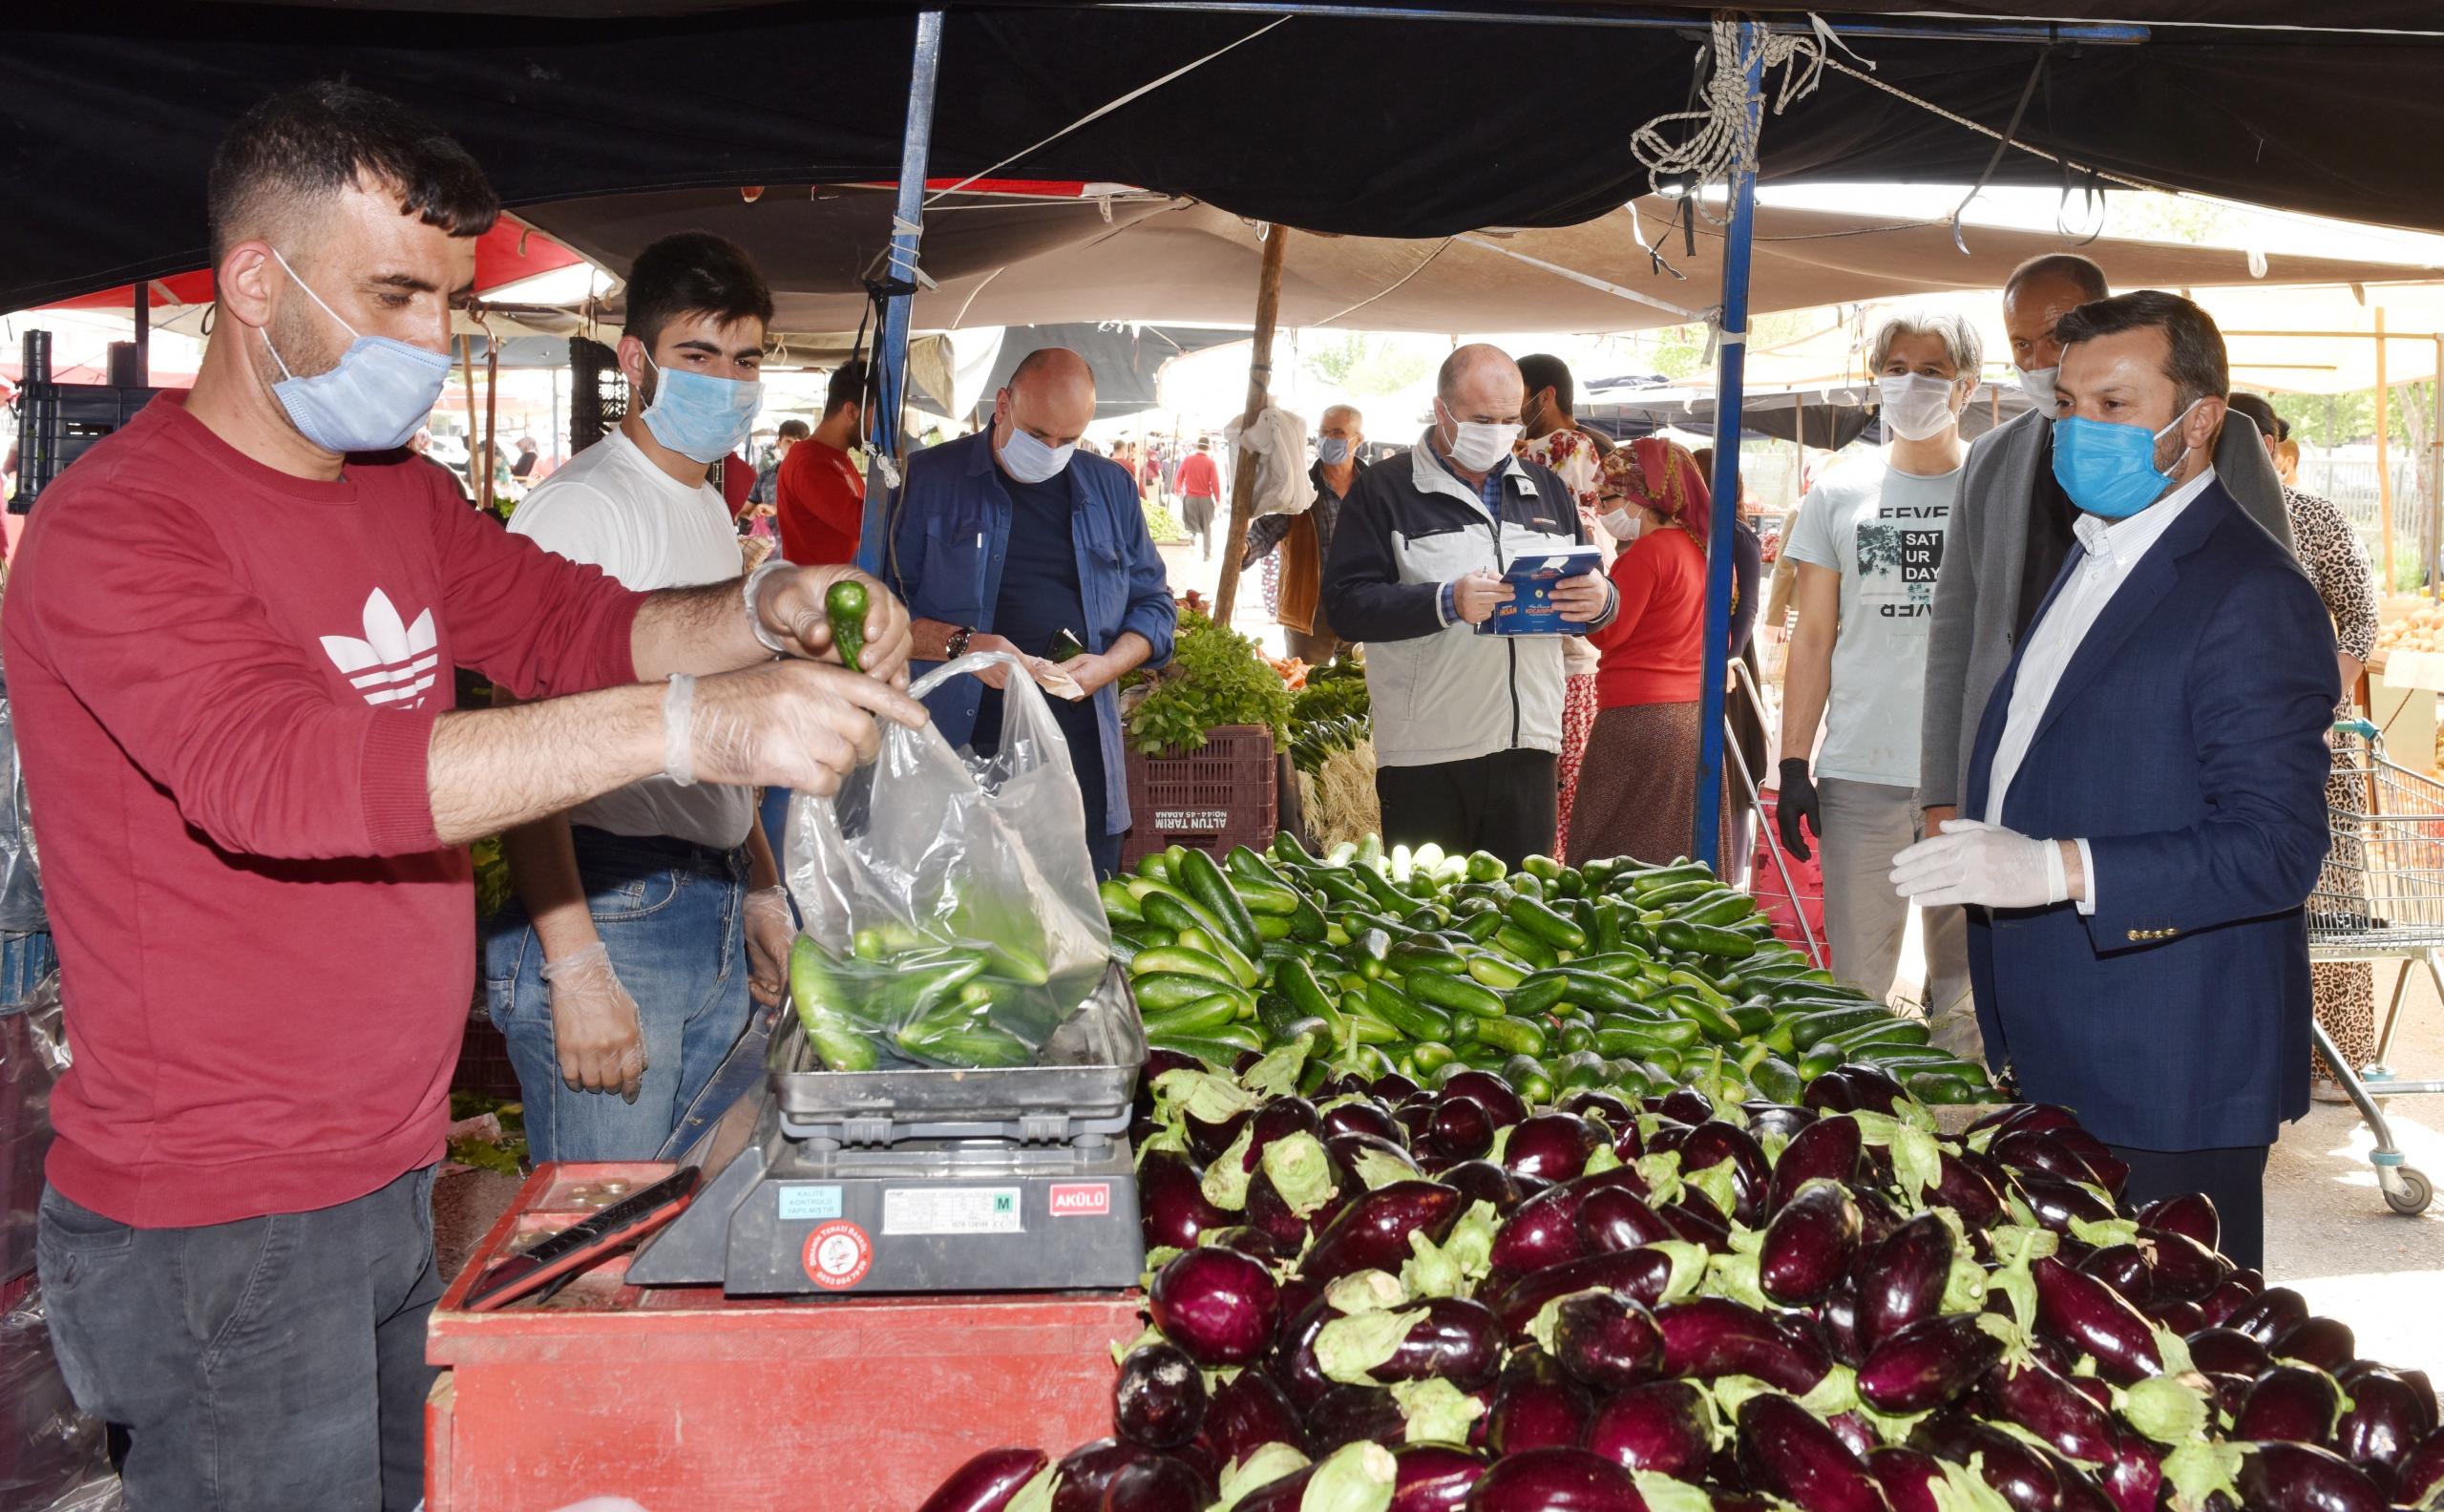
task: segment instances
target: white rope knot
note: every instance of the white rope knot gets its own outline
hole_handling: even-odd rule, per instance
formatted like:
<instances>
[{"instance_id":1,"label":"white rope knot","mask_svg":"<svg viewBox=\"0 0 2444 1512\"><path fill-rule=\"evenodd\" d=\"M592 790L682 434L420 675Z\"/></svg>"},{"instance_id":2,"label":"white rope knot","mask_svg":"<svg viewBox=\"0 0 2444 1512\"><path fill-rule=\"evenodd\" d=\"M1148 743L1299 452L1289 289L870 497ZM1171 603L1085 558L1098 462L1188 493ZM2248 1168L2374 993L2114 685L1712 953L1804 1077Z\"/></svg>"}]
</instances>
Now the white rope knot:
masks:
<instances>
[{"instance_id":1,"label":"white rope knot","mask_svg":"<svg viewBox=\"0 0 2444 1512\"><path fill-rule=\"evenodd\" d=\"M1777 68L1783 72L1772 103L1776 116L1815 90L1833 48L1839 48L1871 69L1875 66L1848 48L1821 18L1811 14L1808 33L1778 33L1754 26L1745 34L1738 21L1717 19L1712 23L1710 44L1696 58L1699 70L1710 69L1701 91L1702 109L1668 114L1649 121L1633 135L1630 144L1634 158L1649 170L1651 190L1662 195L1666 181L1681 179L1696 213L1715 225L1724 223L1705 210L1701 192L1706 186L1756 169L1758 130L1752 122L1748 77L1753 64L1760 75ZM1683 140L1675 142L1664 129L1677 122L1697 122Z\"/></svg>"}]
</instances>

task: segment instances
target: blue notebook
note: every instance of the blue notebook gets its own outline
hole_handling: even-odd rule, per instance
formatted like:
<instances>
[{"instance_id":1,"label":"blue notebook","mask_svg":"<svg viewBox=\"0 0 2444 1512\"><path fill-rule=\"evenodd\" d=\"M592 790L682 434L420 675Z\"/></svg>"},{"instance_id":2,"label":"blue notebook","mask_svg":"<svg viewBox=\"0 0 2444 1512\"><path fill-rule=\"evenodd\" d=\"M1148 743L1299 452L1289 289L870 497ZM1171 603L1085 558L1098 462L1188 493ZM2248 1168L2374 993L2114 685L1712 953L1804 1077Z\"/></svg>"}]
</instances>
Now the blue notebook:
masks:
<instances>
[{"instance_id":1,"label":"blue notebook","mask_svg":"<svg viewBox=\"0 0 2444 1512\"><path fill-rule=\"evenodd\" d=\"M1514 589L1514 598L1508 602L1497 605L1492 616L1477 627L1477 633L1528 636L1580 636L1588 632L1586 623L1563 619L1551 603L1551 590L1559 580L1602 571L1602 557L1594 547L1524 556L1513 559L1503 577Z\"/></svg>"}]
</instances>

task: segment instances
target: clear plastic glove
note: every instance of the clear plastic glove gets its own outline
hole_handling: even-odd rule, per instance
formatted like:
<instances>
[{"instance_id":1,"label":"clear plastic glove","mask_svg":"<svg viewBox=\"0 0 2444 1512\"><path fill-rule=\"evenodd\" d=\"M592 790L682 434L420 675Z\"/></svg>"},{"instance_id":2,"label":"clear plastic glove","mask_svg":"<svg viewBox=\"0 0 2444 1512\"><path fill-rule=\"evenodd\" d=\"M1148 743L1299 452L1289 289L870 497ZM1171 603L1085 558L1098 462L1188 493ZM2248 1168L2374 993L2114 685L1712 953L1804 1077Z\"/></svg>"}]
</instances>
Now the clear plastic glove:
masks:
<instances>
[{"instance_id":1,"label":"clear plastic glove","mask_svg":"<svg viewBox=\"0 0 2444 1512\"><path fill-rule=\"evenodd\" d=\"M775 570L755 586L754 612L766 635L787 648L787 654L838 663L825 598L832 583L850 578L866 585L869 604L860 663L867 676L904 686L913 643L911 620L905 606L878 580L845 564Z\"/></svg>"},{"instance_id":2,"label":"clear plastic glove","mask_svg":"<svg viewBox=\"0 0 2444 1512\"><path fill-rule=\"evenodd\" d=\"M796 931L788 892L785 887L777 886L754 890L746 895L744 914L750 994L754 1001L767 1008L778 1006L786 984L788 962Z\"/></svg>"},{"instance_id":3,"label":"clear plastic glove","mask_svg":"<svg viewBox=\"0 0 2444 1512\"><path fill-rule=\"evenodd\" d=\"M605 946L599 941L585 949L542 966L541 975L549 986L556 1048L564 1083L573 1091L618 1092L626 1102L635 1102L648 1065L638 1005L616 976Z\"/></svg>"},{"instance_id":4,"label":"clear plastic glove","mask_svg":"<svg viewBox=\"0 0 2444 1512\"><path fill-rule=\"evenodd\" d=\"M2067 877L2056 842L2033 838L1982 821L1954 819L1945 824L1943 832L1898 852L1889 877L1899 893L1925 907L1964 904L1996 907L2033 907L2062 902L2068 898Z\"/></svg>"},{"instance_id":5,"label":"clear plastic glove","mask_svg":"<svg viewBox=\"0 0 2444 1512\"><path fill-rule=\"evenodd\" d=\"M813 662L781 661L700 679L674 679L664 701L665 774L678 781L786 788L825 796L835 792L848 772L874 757L881 743L878 717L917 728L930 719L924 705L873 676Z\"/></svg>"}]
</instances>

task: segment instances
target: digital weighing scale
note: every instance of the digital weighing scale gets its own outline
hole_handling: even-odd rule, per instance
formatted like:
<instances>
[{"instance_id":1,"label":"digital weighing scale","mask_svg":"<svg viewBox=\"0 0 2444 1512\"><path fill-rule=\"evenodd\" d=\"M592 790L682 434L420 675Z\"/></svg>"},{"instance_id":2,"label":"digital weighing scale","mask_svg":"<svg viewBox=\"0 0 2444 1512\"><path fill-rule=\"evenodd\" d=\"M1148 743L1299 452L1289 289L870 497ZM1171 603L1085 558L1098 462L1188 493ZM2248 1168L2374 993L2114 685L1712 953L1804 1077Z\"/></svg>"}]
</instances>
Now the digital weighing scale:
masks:
<instances>
[{"instance_id":1,"label":"digital weighing scale","mask_svg":"<svg viewBox=\"0 0 2444 1512\"><path fill-rule=\"evenodd\" d=\"M1127 1288L1140 1281L1144 1267L1134 1165L1127 1137L1131 1099L1148 1049L1126 978L1114 965L1093 996L1058 1028L1032 1067L981 1070L903 1068L847 1074L824 1070L794 1014L785 1008L764 1054L762 1086L740 1096L682 1158L704 1171L689 1208L644 1244L626 1268L630 1285L720 1286L730 1295L826 1296Z\"/></svg>"}]
</instances>

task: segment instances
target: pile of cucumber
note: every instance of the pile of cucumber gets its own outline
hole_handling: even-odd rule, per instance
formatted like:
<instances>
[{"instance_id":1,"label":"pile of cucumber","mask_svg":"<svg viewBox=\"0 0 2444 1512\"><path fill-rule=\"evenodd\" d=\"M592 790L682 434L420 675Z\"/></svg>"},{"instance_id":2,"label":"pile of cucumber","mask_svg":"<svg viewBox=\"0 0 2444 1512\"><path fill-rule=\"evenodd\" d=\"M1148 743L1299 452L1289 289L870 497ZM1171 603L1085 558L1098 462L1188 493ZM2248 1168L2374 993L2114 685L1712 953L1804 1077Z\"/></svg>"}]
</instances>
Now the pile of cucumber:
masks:
<instances>
[{"instance_id":1,"label":"pile of cucumber","mask_svg":"<svg viewBox=\"0 0 2444 1512\"><path fill-rule=\"evenodd\" d=\"M1848 990L1776 938L1751 896L1721 885L1705 864L1596 860L1576 868L1533 856L1515 873L1492 854L1345 845L1318 859L1284 832L1264 854L1241 846L1222 860L1180 846L1146 857L1133 875L1102 884L1116 956L1127 966L1149 1042L1227 1065L1244 1052L1264 1052L1299 1040L1360 1075L1394 1070L1425 1083L1457 1068L1496 1070L1534 1104L1583 1087L1658 1095L1700 1074L1736 1081L1768 1102L1798 1102L1808 1081L1844 1062L1876 1064L1926 1102L1982 1102L1995 1096L1983 1067L1930 1047L1926 1023Z\"/></svg>"}]
</instances>

